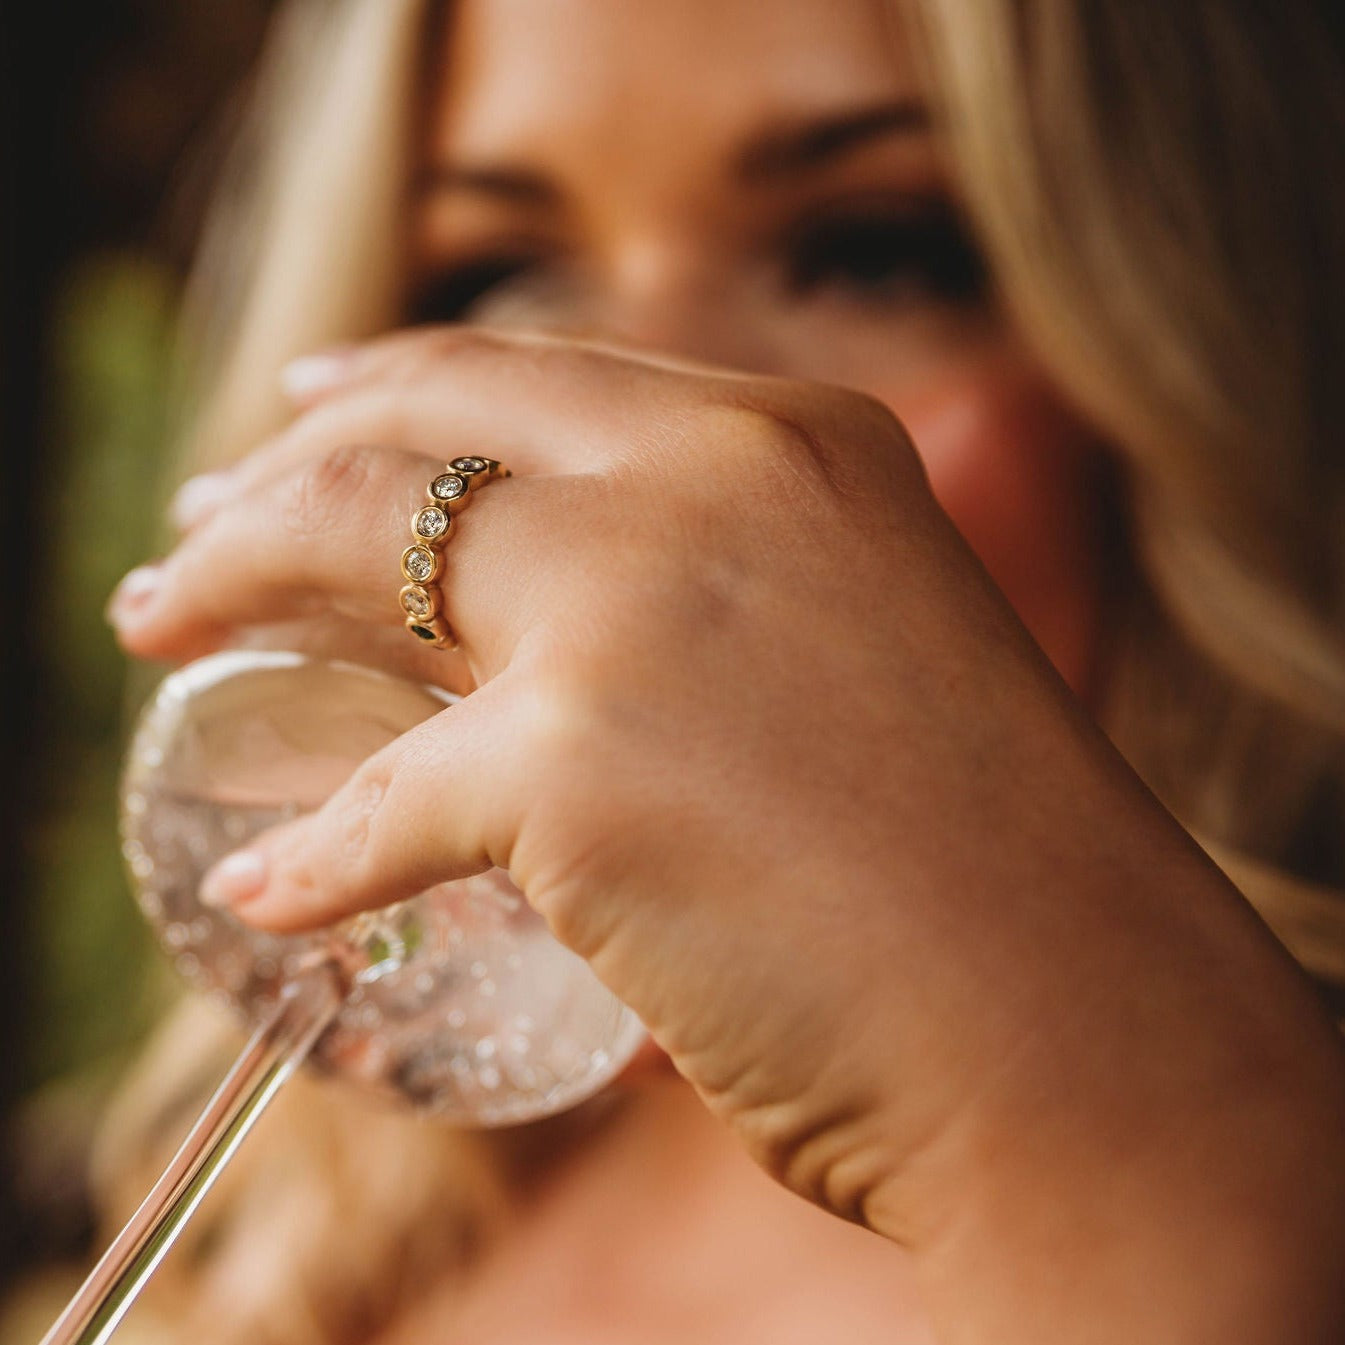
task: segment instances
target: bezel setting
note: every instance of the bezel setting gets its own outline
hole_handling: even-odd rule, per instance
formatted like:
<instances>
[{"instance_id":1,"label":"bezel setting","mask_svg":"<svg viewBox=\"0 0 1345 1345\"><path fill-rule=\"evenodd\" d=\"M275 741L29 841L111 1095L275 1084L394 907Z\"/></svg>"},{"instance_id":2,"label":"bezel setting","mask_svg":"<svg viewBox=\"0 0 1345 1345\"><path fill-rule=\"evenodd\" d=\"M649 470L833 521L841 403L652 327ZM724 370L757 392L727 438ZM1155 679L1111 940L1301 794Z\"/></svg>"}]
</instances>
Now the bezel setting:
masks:
<instances>
[{"instance_id":1,"label":"bezel setting","mask_svg":"<svg viewBox=\"0 0 1345 1345\"><path fill-rule=\"evenodd\" d=\"M435 581L439 576L442 566L441 555L423 543L419 543L406 549L402 556L402 573L411 584L426 585Z\"/></svg>"},{"instance_id":2,"label":"bezel setting","mask_svg":"<svg viewBox=\"0 0 1345 1345\"><path fill-rule=\"evenodd\" d=\"M447 511L438 504L422 507L413 518L412 528L416 536L424 541L432 543L440 543L446 539L451 527L451 519Z\"/></svg>"},{"instance_id":3,"label":"bezel setting","mask_svg":"<svg viewBox=\"0 0 1345 1345\"><path fill-rule=\"evenodd\" d=\"M431 501L438 504L447 504L464 499L468 492L468 478L458 471L449 471L438 476L429 484L428 493Z\"/></svg>"},{"instance_id":4,"label":"bezel setting","mask_svg":"<svg viewBox=\"0 0 1345 1345\"><path fill-rule=\"evenodd\" d=\"M446 470L431 480L425 491L428 503L415 511L410 522L415 543L402 553L401 570L406 582L399 591L399 603L407 630L420 641L441 648L457 649L456 638L440 610L443 597L435 585L443 570L442 548L454 529L454 516L465 506L473 492L490 480L512 475L499 461L477 455L467 455L451 460Z\"/></svg>"},{"instance_id":5,"label":"bezel setting","mask_svg":"<svg viewBox=\"0 0 1345 1345\"><path fill-rule=\"evenodd\" d=\"M422 621L426 621L437 615L440 601L438 591L424 586L418 583L409 583L400 590L399 599L402 608L408 617Z\"/></svg>"}]
</instances>

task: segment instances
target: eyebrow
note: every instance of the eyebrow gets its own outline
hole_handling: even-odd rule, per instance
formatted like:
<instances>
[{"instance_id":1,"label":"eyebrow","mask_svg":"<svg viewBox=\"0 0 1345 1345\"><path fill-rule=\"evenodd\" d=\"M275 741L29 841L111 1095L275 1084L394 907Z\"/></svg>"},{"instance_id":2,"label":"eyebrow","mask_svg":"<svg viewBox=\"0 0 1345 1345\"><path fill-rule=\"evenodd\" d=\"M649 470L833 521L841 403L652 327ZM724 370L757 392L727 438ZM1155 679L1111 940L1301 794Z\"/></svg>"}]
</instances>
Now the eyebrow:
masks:
<instances>
[{"instance_id":1,"label":"eyebrow","mask_svg":"<svg viewBox=\"0 0 1345 1345\"><path fill-rule=\"evenodd\" d=\"M891 135L910 135L928 132L932 121L925 103L912 98L860 107L831 115L806 117L764 130L734 160L734 175L751 183L806 172L841 156L865 142ZM557 187L544 174L524 167L438 162L428 165L415 179L417 192L462 192L493 196L523 206L555 206L561 198Z\"/></svg>"},{"instance_id":2,"label":"eyebrow","mask_svg":"<svg viewBox=\"0 0 1345 1345\"><path fill-rule=\"evenodd\" d=\"M558 190L543 174L524 168L480 166L442 162L429 165L417 176L414 186L418 192L464 192L495 196L525 206L555 205L559 198Z\"/></svg>"},{"instance_id":3,"label":"eyebrow","mask_svg":"<svg viewBox=\"0 0 1345 1345\"><path fill-rule=\"evenodd\" d=\"M868 141L890 135L908 135L928 132L932 122L927 106L916 97L855 108L835 115L808 118L763 132L736 158L736 173L745 180L757 181L801 173L820 166Z\"/></svg>"}]
</instances>

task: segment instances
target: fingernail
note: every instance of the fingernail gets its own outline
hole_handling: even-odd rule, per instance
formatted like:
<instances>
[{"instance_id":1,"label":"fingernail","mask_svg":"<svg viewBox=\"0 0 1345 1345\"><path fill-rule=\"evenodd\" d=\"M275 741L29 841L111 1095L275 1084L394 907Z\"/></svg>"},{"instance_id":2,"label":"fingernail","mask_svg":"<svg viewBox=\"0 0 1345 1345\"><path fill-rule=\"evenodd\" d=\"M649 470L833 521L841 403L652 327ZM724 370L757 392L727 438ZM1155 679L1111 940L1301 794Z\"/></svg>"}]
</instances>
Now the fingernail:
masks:
<instances>
[{"instance_id":1,"label":"fingernail","mask_svg":"<svg viewBox=\"0 0 1345 1345\"><path fill-rule=\"evenodd\" d=\"M356 347L337 347L295 359L283 367L280 376L282 390L291 401L302 404L316 399L339 388L348 381L355 363Z\"/></svg>"},{"instance_id":2,"label":"fingernail","mask_svg":"<svg viewBox=\"0 0 1345 1345\"><path fill-rule=\"evenodd\" d=\"M230 476L223 472L212 472L198 475L189 479L178 489L169 506L170 517L179 531L186 531L196 526L212 514L227 497L230 491Z\"/></svg>"},{"instance_id":3,"label":"fingernail","mask_svg":"<svg viewBox=\"0 0 1345 1345\"><path fill-rule=\"evenodd\" d=\"M110 597L106 611L107 618L115 623L133 615L145 606L162 585L163 575L161 565L152 564L139 567L129 572L121 581Z\"/></svg>"},{"instance_id":4,"label":"fingernail","mask_svg":"<svg viewBox=\"0 0 1345 1345\"><path fill-rule=\"evenodd\" d=\"M267 866L264 856L254 851L243 850L229 855L210 869L202 881L199 891L199 899L203 905L216 908L233 906L246 902L260 893L266 884Z\"/></svg>"}]
</instances>

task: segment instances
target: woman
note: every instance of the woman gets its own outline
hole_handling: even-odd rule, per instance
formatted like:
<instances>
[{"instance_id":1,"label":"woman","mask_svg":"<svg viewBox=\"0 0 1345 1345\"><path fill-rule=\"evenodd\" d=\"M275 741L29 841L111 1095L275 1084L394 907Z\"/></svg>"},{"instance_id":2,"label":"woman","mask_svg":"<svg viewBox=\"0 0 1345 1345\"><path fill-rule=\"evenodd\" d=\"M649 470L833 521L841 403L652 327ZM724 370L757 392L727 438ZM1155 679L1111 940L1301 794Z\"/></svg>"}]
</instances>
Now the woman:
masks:
<instances>
[{"instance_id":1,"label":"woman","mask_svg":"<svg viewBox=\"0 0 1345 1345\"><path fill-rule=\"evenodd\" d=\"M256 625L299 623L293 637L474 692L464 704L368 764L330 806L217 869L210 893L256 923L293 929L491 862L507 863L531 900L632 1007L721 1123L709 1122L666 1073L590 1132L495 1157L498 1230L467 1280L400 1317L404 1334L768 1337L834 1332L838 1301L855 1313L844 1334L954 1340L1330 1340L1345 1323L1336 1270L1345 1240L1345 1062L1321 1003L1212 865L1120 761L1093 722L1100 719L1188 824L1284 874L1263 885L1285 936L1318 972L1340 967L1338 907L1291 878L1339 879L1317 812L1335 806L1341 715L1331 341L1345 310L1336 276L1305 277L1302 229L1341 215L1331 176L1279 168L1339 145L1341 83L1324 24L1306 6L1262 34L1249 7L1062 12L931 3L895 32L878 4L701 5L461 5L444 22L412 5L355 8L313 116L276 155L276 191L198 441L203 457L238 459L284 421L268 392L287 360L414 319L488 322L491 335L437 326L287 364L296 420L230 471L193 482L178 501L184 540L167 561L126 581L112 608L122 643L138 656L180 659ZM413 506L445 458L472 451L507 460L518 478L482 492L454 540L441 594L462 652L431 651L407 637L387 587ZM788 1188L903 1245L897 1252L750 1181L729 1136ZM1243 188L1227 166L1258 150L1285 177L1279 201ZM407 64L425 50L427 101L407 125L391 115ZM1007 319L960 221L973 210L1022 328ZM425 1247L443 1229L415 1208L382 1245ZM318 1311L314 1334L367 1338L383 1324ZM325 118L340 118L344 156L319 156ZM713 1250L667 1297L667 1269ZM674 1307L693 1284L705 1294L688 1321ZM334 164L361 172L361 212ZM953 168L932 126L946 115Z\"/></svg>"}]
</instances>

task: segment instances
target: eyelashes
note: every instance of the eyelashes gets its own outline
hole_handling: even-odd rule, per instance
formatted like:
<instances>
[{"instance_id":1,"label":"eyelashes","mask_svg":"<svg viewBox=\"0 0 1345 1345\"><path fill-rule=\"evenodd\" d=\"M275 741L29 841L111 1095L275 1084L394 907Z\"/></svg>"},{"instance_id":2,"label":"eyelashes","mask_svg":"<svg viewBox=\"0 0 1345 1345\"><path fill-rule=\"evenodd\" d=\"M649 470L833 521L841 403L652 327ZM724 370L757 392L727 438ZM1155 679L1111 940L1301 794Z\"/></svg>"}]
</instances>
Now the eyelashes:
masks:
<instances>
[{"instance_id":1,"label":"eyelashes","mask_svg":"<svg viewBox=\"0 0 1345 1345\"><path fill-rule=\"evenodd\" d=\"M413 324L461 321L471 317L475 308L489 296L541 263L540 257L521 254L507 254L487 257L443 270L414 292L408 307L408 320Z\"/></svg>"},{"instance_id":2,"label":"eyelashes","mask_svg":"<svg viewBox=\"0 0 1345 1345\"><path fill-rule=\"evenodd\" d=\"M985 262L963 225L950 211L942 208L928 208L917 211L867 211L828 217L806 223L794 233L786 249L788 281L793 292L805 295L820 290L832 290L867 304L896 303L924 298L953 303L969 303L983 298L988 284Z\"/></svg>"},{"instance_id":3,"label":"eyelashes","mask_svg":"<svg viewBox=\"0 0 1345 1345\"><path fill-rule=\"evenodd\" d=\"M915 303L973 304L983 300L989 288L986 264L962 222L945 206L849 207L814 214L794 224L748 263L755 266L763 260L776 270L785 293L799 303L827 295L871 309L889 307L894 311ZM540 250L507 250L478 257L442 269L412 294L407 317L413 323L468 322L509 295L536 290L544 294L558 288L549 282L570 266L569 259Z\"/></svg>"}]
</instances>

